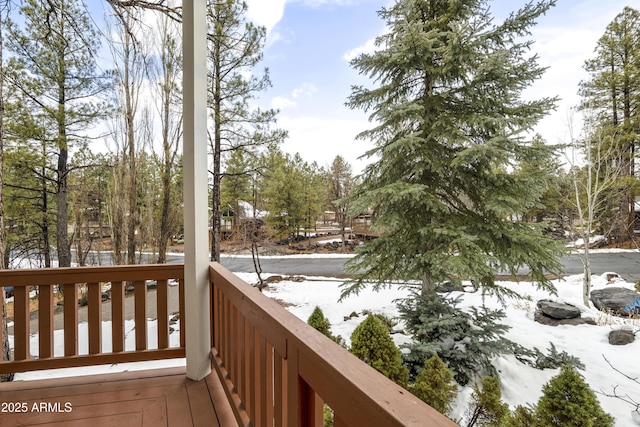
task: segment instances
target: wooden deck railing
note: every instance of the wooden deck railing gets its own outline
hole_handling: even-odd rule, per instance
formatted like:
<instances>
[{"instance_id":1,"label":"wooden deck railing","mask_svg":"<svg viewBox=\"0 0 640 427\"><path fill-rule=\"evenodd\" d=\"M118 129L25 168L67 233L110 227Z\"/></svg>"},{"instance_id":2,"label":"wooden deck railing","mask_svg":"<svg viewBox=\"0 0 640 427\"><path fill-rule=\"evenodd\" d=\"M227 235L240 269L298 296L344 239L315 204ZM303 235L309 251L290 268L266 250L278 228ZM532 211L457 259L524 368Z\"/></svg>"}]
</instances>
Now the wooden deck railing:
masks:
<instances>
[{"instance_id":1,"label":"wooden deck railing","mask_svg":"<svg viewBox=\"0 0 640 427\"><path fill-rule=\"evenodd\" d=\"M212 364L222 383L239 425L260 427L287 426L319 427L323 425L323 408L325 403L334 410L334 427L355 426L424 426L447 427L454 423L355 357L218 264L212 263L209 270L211 286ZM183 265L140 265L130 266L0 271L0 289L5 286L14 286L14 361L0 362L0 373L185 357ZM179 280L180 347L169 347L169 279ZM87 284L88 352L79 355L77 287ZM147 280L157 281L156 301L158 329L158 348L148 348ZM54 354L54 286L62 286L64 293L63 307L64 354ZM135 323L135 349L125 348L125 308L131 300L125 304L125 283L133 283L133 319ZM111 309L111 352L102 348L102 309ZM38 320L30 320L30 292L37 288ZM111 282L111 300L103 303L101 299L101 285ZM38 349L30 348L33 321L38 334Z\"/></svg>"},{"instance_id":2,"label":"wooden deck railing","mask_svg":"<svg viewBox=\"0 0 640 427\"><path fill-rule=\"evenodd\" d=\"M325 401L334 412L334 426L375 426L380 427L403 426L455 426L456 424L427 405L288 312L276 302L266 297L218 264L211 264L210 271L212 304L213 364L222 381L239 425L264 427L281 426L323 426L323 405Z\"/></svg>"},{"instance_id":3,"label":"wooden deck railing","mask_svg":"<svg viewBox=\"0 0 640 427\"><path fill-rule=\"evenodd\" d=\"M96 267L61 268L30 270L0 270L0 292L4 286L14 286L14 361L0 363L0 373L22 372L36 370L176 358L185 356L185 341L183 315L180 316L180 347L169 347L169 311L168 306L169 280L178 280L178 294L180 313L184 313L184 266L180 264L150 265ZM87 284L87 296L88 354L79 354L78 343L78 286ZM54 288L59 285L63 291L63 305L64 355L54 355ZM156 309L154 314L157 319L157 348L148 348L148 337L147 322L150 312L147 306L147 280L156 281ZM133 283L133 319L135 323L135 350L125 348L125 287L127 283ZM103 348L103 309L110 309L111 325L111 352L105 352ZM36 290L37 316L37 330L31 330L31 305L34 301L30 297L31 290ZM105 282L111 284L110 301L102 303L102 286ZM30 335L38 332L38 354L30 345Z\"/></svg>"}]
</instances>

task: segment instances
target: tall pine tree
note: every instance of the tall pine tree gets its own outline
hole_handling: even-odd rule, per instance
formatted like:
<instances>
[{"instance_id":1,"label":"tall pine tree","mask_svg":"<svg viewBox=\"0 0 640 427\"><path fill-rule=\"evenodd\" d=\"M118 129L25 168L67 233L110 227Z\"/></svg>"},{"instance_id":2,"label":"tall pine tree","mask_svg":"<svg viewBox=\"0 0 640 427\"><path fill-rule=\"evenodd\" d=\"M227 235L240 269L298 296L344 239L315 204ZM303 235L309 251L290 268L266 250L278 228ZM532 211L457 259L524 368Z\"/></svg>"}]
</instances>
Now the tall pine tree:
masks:
<instances>
[{"instance_id":1,"label":"tall pine tree","mask_svg":"<svg viewBox=\"0 0 640 427\"><path fill-rule=\"evenodd\" d=\"M379 12L389 31L376 39L376 52L363 54L352 61L352 67L376 82L376 88L353 87L347 106L367 111L375 127L360 134L359 138L373 141L375 146L367 156L378 159L367 167L354 197L354 210L365 211L371 207L373 225L383 233L379 238L366 245L350 265L354 271L365 270L365 274L351 283L345 292L356 292L372 279L379 286L392 279L420 279L426 292L448 277L470 278L489 289L500 290L494 279L495 270L515 271L525 265L542 286L551 286L543 273L559 271L559 249L534 226L517 220L525 212L536 205L544 189L537 179L508 172L523 159L547 158L545 151L531 146L524 135L555 106L555 99L523 100L520 93L545 72L530 53L532 42L526 40L534 21L555 4L554 0L530 3L498 25L494 24L486 0L397 0L394 5Z\"/></svg>"},{"instance_id":2,"label":"tall pine tree","mask_svg":"<svg viewBox=\"0 0 640 427\"><path fill-rule=\"evenodd\" d=\"M602 159L612 163L619 170L618 199L614 208L617 213L615 238L619 241L624 241L633 237L635 195L639 192L635 176L635 158L637 146L640 142L640 124L638 120L638 110L640 106L640 50L637 45L640 34L640 11L626 6L607 27L605 33L598 41L595 50L595 57L585 62L584 68L589 74L589 78L580 84L580 93L583 97L582 108L597 113L599 124L610 136L613 147L612 154L609 159Z\"/></svg>"},{"instance_id":3,"label":"tall pine tree","mask_svg":"<svg viewBox=\"0 0 640 427\"><path fill-rule=\"evenodd\" d=\"M39 141L55 152L54 178L56 202L56 250L60 267L69 267L71 262L71 245L68 234L69 215L68 210L68 182L71 151L73 147L104 113L105 109L97 100L99 94L107 89L108 75L99 73L96 61L96 53L100 46L98 34L82 4L79 0L50 0L46 2L27 0L22 3L20 11L23 16L22 28L15 24L10 26L7 35L7 47L13 53L12 62L15 70L9 82L21 95L27 113L44 131ZM27 133L32 134L32 129L26 129Z\"/></svg>"},{"instance_id":4,"label":"tall pine tree","mask_svg":"<svg viewBox=\"0 0 640 427\"><path fill-rule=\"evenodd\" d=\"M208 102L213 129L209 132L210 149L213 155L212 170L213 181L211 198L212 208L212 232L211 259L219 262L221 231L221 181L224 176L222 169L224 156L236 150L242 150L245 154L255 155L261 148L278 144L287 134L283 130L270 130L271 123L275 122L277 111L250 108L249 103L259 92L267 89L271 85L267 69L261 75L254 69L262 58L262 49L266 35L266 28L257 27L246 20L247 4L241 0L208 0L207 6L209 60L208 61L208 77L209 81Z\"/></svg>"}]
</instances>

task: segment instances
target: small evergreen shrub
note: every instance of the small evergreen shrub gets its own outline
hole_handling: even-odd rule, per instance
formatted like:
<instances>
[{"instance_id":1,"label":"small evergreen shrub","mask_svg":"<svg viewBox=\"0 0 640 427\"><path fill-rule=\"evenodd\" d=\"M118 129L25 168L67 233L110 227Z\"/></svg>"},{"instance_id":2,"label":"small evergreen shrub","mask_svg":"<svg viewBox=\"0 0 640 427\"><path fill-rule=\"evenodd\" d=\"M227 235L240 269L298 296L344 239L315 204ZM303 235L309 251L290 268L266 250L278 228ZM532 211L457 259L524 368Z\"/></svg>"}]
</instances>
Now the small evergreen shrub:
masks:
<instances>
[{"instance_id":1,"label":"small evergreen shrub","mask_svg":"<svg viewBox=\"0 0 640 427\"><path fill-rule=\"evenodd\" d=\"M428 404L441 413L446 415L451 410L451 402L455 397L457 393L457 386L453 380L453 374L438 356L434 355L426 361L425 365L416 378L415 382L409 389L414 395Z\"/></svg>"},{"instance_id":2,"label":"small evergreen shrub","mask_svg":"<svg viewBox=\"0 0 640 427\"><path fill-rule=\"evenodd\" d=\"M326 336L331 336L331 326L329 320L325 317L323 312L319 306L315 306L315 307L312 313L309 317L307 321L308 324Z\"/></svg>"},{"instance_id":3,"label":"small evergreen shrub","mask_svg":"<svg viewBox=\"0 0 640 427\"><path fill-rule=\"evenodd\" d=\"M400 350L393 341L386 325L375 316L370 314L362 323L355 328L351 336L351 347L350 351L359 358L401 386L406 387L409 376L408 368L402 365L402 359Z\"/></svg>"},{"instance_id":4,"label":"small evergreen shrub","mask_svg":"<svg viewBox=\"0 0 640 427\"><path fill-rule=\"evenodd\" d=\"M323 426L326 427L333 427L334 425L334 413L332 409L326 404L324 404L323 411Z\"/></svg>"},{"instance_id":5,"label":"small evergreen shrub","mask_svg":"<svg viewBox=\"0 0 640 427\"><path fill-rule=\"evenodd\" d=\"M370 310L366 309L362 311L363 316L364 315L368 315L370 314L378 318L384 324L388 327L389 331L392 331L393 329L397 324L398 323L394 321L390 318L384 314L380 313L374 313Z\"/></svg>"},{"instance_id":6,"label":"small evergreen shrub","mask_svg":"<svg viewBox=\"0 0 640 427\"><path fill-rule=\"evenodd\" d=\"M520 346L502 336L510 327L498 322L505 317L504 311L472 307L470 314L457 307L460 298L446 298L434 292L420 294L415 292L409 298L399 303L400 317L404 320L406 331L412 335L413 342L404 346L410 352L403 354L404 361L409 367L413 379L424 365L425 361L436 353L453 372L457 383L464 386L477 376L495 375L495 369L491 362L495 355L525 351Z\"/></svg>"},{"instance_id":7,"label":"small evergreen shrub","mask_svg":"<svg viewBox=\"0 0 640 427\"><path fill-rule=\"evenodd\" d=\"M580 359L567 353L566 351L558 352L553 342L550 342L550 346L548 349L548 354L543 353L539 349L534 347L534 350L524 355L518 355L518 360L528 365L541 370L548 369L556 369L565 366L570 366L576 369L583 370L586 368Z\"/></svg>"},{"instance_id":8,"label":"small evergreen shrub","mask_svg":"<svg viewBox=\"0 0 640 427\"><path fill-rule=\"evenodd\" d=\"M508 416L509 412L508 405L501 401L501 396L500 383L498 377L488 376L483 379L481 389L476 382L473 387L472 399L469 405L467 412L469 420L466 427L472 427L477 425L479 427L499 427Z\"/></svg>"},{"instance_id":9,"label":"small evergreen shrub","mask_svg":"<svg viewBox=\"0 0 640 427\"><path fill-rule=\"evenodd\" d=\"M559 375L553 378L543 388L543 394L537 405L536 416L539 427L611 427L615 424L613 418L602 409L595 394L577 372L571 366L563 366Z\"/></svg>"},{"instance_id":10,"label":"small evergreen shrub","mask_svg":"<svg viewBox=\"0 0 640 427\"><path fill-rule=\"evenodd\" d=\"M538 423L536 417L536 407L529 408L518 405L512 413L508 414L506 418L504 419L502 427L538 427Z\"/></svg>"},{"instance_id":11,"label":"small evergreen shrub","mask_svg":"<svg viewBox=\"0 0 640 427\"><path fill-rule=\"evenodd\" d=\"M340 335L334 336L331 331L331 326L329 321L324 315L322 311L319 306L316 306L307 321L308 324L338 344L344 347L345 345L344 339Z\"/></svg>"}]
</instances>

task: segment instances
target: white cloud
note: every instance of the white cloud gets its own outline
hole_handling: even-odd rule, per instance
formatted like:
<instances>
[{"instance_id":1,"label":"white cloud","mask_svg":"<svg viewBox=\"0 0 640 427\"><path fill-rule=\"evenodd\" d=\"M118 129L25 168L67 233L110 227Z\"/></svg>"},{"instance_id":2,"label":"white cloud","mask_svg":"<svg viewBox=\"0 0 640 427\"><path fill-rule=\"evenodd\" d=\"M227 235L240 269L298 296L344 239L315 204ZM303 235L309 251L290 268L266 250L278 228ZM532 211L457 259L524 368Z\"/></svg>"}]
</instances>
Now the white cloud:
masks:
<instances>
[{"instance_id":1,"label":"white cloud","mask_svg":"<svg viewBox=\"0 0 640 427\"><path fill-rule=\"evenodd\" d=\"M272 108L279 109L277 110L282 110L288 107L291 107L296 105L295 101L293 101L287 98L279 96L277 96L273 98L271 102Z\"/></svg>"},{"instance_id":2,"label":"white cloud","mask_svg":"<svg viewBox=\"0 0 640 427\"><path fill-rule=\"evenodd\" d=\"M304 160L310 162L316 161L319 166L328 166L338 154L342 156L352 165L354 173L360 173L369 161L357 159L372 147L371 143L354 139L357 134L371 127L365 117L360 118L310 117L297 117L281 116L278 121L278 126L288 130L289 136L282 146L283 150L290 153L299 153Z\"/></svg>"},{"instance_id":3,"label":"white cloud","mask_svg":"<svg viewBox=\"0 0 640 427\"><path fill-rule=\"evenodd\" d=\"M287 0L245 0L248 7L248 18L257 24L265 27L268 35L271 31L282 18L284 13L284 8Z\"/></svg>"},{"instance_id":4,"label":"white cloud","mask_svg":"<svg viewBox=\"0 0 640 427\"><path fill-rule=\"evenodd\" d=\"M306 97L311 97L314 93L318 91L318 90L314 84L305 82L300 87L293 90L292 94L291 94L293 98Z\"/></svg>"},{"instance_id":5,"label":"white cloud","mask_svg":"<svg viewBox=\"0 0 640 427\"><path fill-rule=\"evenodd\" d=\"M311 83L305 82L300 87L296 88L291 92L290 97L286 97L278 96L274 97L271 102L272 107L277 109L282 110L286 108L293 107L297 105L296 99L304 98L308 98L312 97L314 93L318 91L315 85Z\"/></svg>"},{"instance_id":6,"label":"white cloud","mask_svg":"<svg viewBox=\"0 0 640 427\"><path fill-rule=\"evenodd\" d=\"M373 53L376 49L375 43L375 39L370 39L365 42L365 44L357 47L346 52L342 57L348 62L349 62L361 54L366 53Z\"/></svg>"},{"instance_id":7,"label":"white cloud","mask_svg":"<svg viewBox=\"0 0 640 427\"><path fill-rule=\"evenodd\" d=\"M348 5L359 2L356 0L298 0L298 2L302 3L307 6L312 7L318 7L326 5L336 5L341 6Z\"/></svg>"}]
</instances>

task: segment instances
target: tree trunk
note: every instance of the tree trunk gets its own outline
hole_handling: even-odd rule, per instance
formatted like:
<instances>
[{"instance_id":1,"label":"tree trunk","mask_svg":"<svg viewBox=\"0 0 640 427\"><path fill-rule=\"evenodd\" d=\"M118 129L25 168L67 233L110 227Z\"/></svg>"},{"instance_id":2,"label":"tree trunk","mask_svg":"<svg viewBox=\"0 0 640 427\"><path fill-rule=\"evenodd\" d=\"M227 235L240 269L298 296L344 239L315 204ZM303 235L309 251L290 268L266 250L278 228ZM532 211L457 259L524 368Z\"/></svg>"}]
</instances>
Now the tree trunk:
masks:
<instances>
[{"instance_id":1,"label":"tree trunk","mask_svg":"<svg viewBox=\"0 0 640 427\"><path fill-rule=\"evenodd\" d=\"M590 263L589 240L589 235L583 235L583 241L585 242L584 249L584 254L582 258L583 266L583 302L585 306L590 307L590 300L591 278L592 273Z\"/></svg>"},{"instance_id":2,"label":"tree trunk","mask_svg":"<svg viewBox=\"0 0 640 427\"><path fill-rule=\"evenodd\" d=\"M123 82L125 98L125 116L126 136L128 148L129 165L128 198L129 199L127 229L127 264L135 264L136 244L137 198L136 155L136 146L134 125L135 107L133 104L130 74L131 60L131 41L128 24L127 22L123 22L125 35L124 52L124 80Z\"/></svg>"},{"instance_id":3,"label":"tree trunk","mask_svg":"<svg viewBox=\"0 0 640 427\"><path fill-rule=\"evenodd\" d=\"M48 204L48 194L46 186L46 182L43 178L42 184L41 201L42 201L41 208L42 217L41 232L42 237L44 264L45 268L51 268L51 249L49 237L49 227ZM42 172L44 178L44 166Z\"/></svg>"},{"instance_id":4,"label":"tree trunk","mask_svg":"<svg viewBox=\"0 0 640 427\"><path fill-rule=\"evenodd\" d=\"M59 267L69 267L71 264L71 257L68 233L68 188L67 177L68 171L67 166L68 150L62 149L59 154L58 167L56 171L57 177L57 206L58 212L57 216L56 233L58 260Z\"/></svg>"},{"instance_id":5,"label":"tree trunk","mask_svg":"<svg viewBox=\"0 0 640 427\"><path fill-rule=\"evenodd\" d=\"M58 80L58 106L57 127L58 147L59 151L56 172L56 179L57 211L56 234L56 242L59 267L69 267L71 264L71 255L68 232L68 145L66 131L66 94L65 81L66 77L64 72L65 68L64 63L65 58L59 58L60 64L61 75Z\"/></svg>"},{"instance_id":6,"label":"tree trunk","mask_svg":"<svg viewBox=\"0 0 640 427\"><path fill-rule=\"evenodd\" d=\"M5 259L5 242L4 219L3 177L4 153L4 113L3 72L3 31L4 21L0 9L0 269L6 268ZM3 288L0 288L0 306L1 316L0 335L1 349L0 360L7 361L12 360L8 337L7 322L7 315L5 301L5 293ZM13 374L4 374L0 376L0 382L13 381Z\"/></svg>"},{"instance_id":7,"label":"tree trunk","mask_svg":"<svg viewBox=\"0 0 640 427\"><path fill-rule=\"evenodd\" d=\"M212 209L212 225L211 248L211 261L220 262L221 217L220 210L220 193L221 171L221 121L222 117L221 110L222 106L221 89L222 80L221 71L221 57L220 59L221 48L220 44L224 35L220 33L220 26L216 26L216 37L214 43L214 76L213 80L214 90L213 98L214 122L213 168Z\"/></svg>"}]
</instances>

